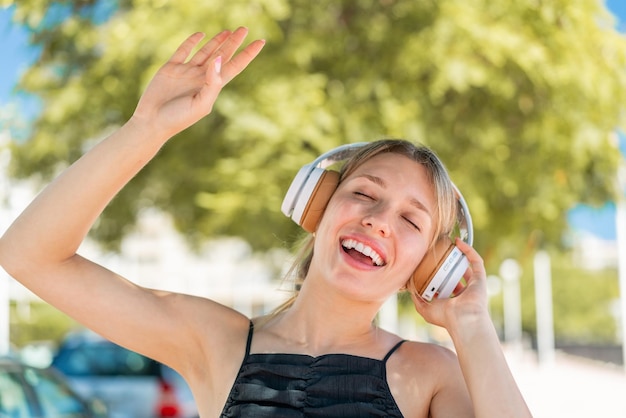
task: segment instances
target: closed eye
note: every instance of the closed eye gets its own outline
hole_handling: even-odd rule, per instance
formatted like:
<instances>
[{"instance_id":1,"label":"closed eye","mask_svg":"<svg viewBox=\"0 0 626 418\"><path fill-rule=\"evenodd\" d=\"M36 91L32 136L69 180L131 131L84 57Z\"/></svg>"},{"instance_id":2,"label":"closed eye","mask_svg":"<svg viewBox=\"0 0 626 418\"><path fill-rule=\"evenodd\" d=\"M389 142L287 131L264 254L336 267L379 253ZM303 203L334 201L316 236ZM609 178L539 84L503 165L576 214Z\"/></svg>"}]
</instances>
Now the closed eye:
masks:
<instances>
[{"instance_id":1,"label":"closed eye","mask_svg":"<svg viewBox=\"0 0 626 418\"><path fill-rule=\"evenodd\" d=\"M411 220L410 218L404 217L402 218L412 227L418 230L419 231L421 231L421 229L419 225Z\"/></svg>"},{"instance_id":2,"label":"closed eye","mask_svg":"<svg viewBox=\"0 0 626 418\"><path fill-rule=\"evenodd\" d=\"M373 197L367 194L362 192L357 191L353 193L355 194L354 195L368 199L373 200Z\"/></svg>"}]
</instances>

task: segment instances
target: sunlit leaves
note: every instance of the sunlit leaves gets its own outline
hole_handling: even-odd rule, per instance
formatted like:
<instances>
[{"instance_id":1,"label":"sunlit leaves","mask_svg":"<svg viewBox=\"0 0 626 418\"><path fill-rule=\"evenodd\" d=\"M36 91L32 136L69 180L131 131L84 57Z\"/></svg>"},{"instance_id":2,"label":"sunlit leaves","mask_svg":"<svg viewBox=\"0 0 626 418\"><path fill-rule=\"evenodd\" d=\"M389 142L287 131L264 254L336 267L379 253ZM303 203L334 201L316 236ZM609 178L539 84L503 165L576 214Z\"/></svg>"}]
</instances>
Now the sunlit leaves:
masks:
<instances>
[{"instance_id":1,"label":"sunlit leaves","mask_svg":"<svg viewBox=\"0 0 626 418\"><path fill-rule=\"evenodd\" d=\"M106 1L65 1L65 19L52 18L50 2L26 1L16 4L16 19L33 27L33 41L43 45L42 57L21 82L22 87L45 99L45 106L31 139L15 148L14 175L55 172L60 164L68 164L96 140L129 117L147 81L190 32L203 31L210 35L224 28L248 25L251 38L266 38L266 48L248 70L228 86L216 104L214 114L172 140L149 166L115 199L93 233L108 243L119 239L141 207L154 205L172 213L180 229L194 241L220 234L242 234L257 248L271 247L293 239L298 230L279 213L281 198L297 168L337 144L387 137L404 137L428 144L443 158L457 184L463 191L474 214L478 248L494 261L537 243L538 230L545 241L559 244L565 225L565 211L577 202L602 202L613 197L615 169L621 158L610 136L615 129L622 126L626 94L626 40L614 30L611 17L596 0L571 1L503 0L379 1L231 0L226 6L222 1L125 0L112 10Z\"/></svg>"}]
</instances>

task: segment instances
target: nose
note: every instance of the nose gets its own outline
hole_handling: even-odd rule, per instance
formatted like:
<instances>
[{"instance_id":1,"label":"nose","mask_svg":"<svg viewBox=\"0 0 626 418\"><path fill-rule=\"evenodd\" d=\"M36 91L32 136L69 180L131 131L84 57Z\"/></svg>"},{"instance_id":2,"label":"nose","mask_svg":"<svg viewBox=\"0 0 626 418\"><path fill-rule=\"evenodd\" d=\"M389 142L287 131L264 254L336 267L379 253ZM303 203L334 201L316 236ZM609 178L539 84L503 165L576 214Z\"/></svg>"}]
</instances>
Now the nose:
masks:
<instances>
[{"instance_id":1,"label":"nose","mask_svg":"<svg viewBox=\"0 0 626 418\"><path fill-rule=\"evenodd\" d=\"M389 222L389 218L385 210L379 210L377 211L368 213L363 217L362 224L367 227L372 229L376 233L383 237L389 237L391 230Z\"/></svg>"}]
</instances>

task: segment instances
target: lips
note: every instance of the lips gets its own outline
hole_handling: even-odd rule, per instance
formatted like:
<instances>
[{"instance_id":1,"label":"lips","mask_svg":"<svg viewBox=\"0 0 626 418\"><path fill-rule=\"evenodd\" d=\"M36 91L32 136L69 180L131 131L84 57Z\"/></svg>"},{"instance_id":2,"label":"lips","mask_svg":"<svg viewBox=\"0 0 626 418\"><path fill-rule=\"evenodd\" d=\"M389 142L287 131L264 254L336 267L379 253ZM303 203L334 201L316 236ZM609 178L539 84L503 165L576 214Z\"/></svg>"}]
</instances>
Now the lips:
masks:
<instances>
[{"instance_id":1,"label":"lips","mask_svg":"<svg viewBox=\"0 0 626 418\"><path fill-rule=\"evenodd\" d=\"M385 262L382 256L370 246L354 239L345 239L340 242L344 250L353 257L369 263L374 266L383 266Z\"/></svg>"}]
</instances>

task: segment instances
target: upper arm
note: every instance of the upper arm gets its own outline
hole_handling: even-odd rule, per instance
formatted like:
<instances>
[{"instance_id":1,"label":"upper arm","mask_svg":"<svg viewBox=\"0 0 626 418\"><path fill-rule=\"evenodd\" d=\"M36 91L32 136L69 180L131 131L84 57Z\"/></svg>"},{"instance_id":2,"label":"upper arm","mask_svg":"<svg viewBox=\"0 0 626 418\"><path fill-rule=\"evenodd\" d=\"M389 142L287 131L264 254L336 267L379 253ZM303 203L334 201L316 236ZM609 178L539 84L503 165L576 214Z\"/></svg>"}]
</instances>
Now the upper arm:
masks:
<instances>
[{"instance_id":1,"label":"upper arm","mask_svg":"<svg viewBox=\"0 0 626 418\"><path fill-rule=\"evenodd\" d=\"M436 418L445 417L473 417L473 411L468 392L455 354L446 348L428 343L409 342L402 345L398 351L389 360L387 364L387 379L394 398L404 416L409 417L432 417Z\"/></svg>"},{"instance_id":2,"label":"upper arm","mask_svg":"<svg viewBox=\"0 0 626 418\"><path fill-rule=\"evenodd\" d=\"M443 348L438 352L436 388L431 401L430 410L430 414L433 418L444 417L474 417L473 407L466 384L463 377L458 360L455 354L449 350Z\"/></svg>"},{"instance_id":3,"label":"upper arm","mask_svg":"<svg viewBox=\"0 0 626 418\"><path fill-rule=\"evenodd\" d=\"M233 310L208 299L187 295L149 289L137 285L109 270L78 255L74 255L63 262L29 267L18 272L16 278L44 300L87 327L116 343L180 370L189 366L184 362L192 362L200 356L206 363L220 344L227 344L231 330L247 326L247 319Z\"/></svg>"}]
</instances>

